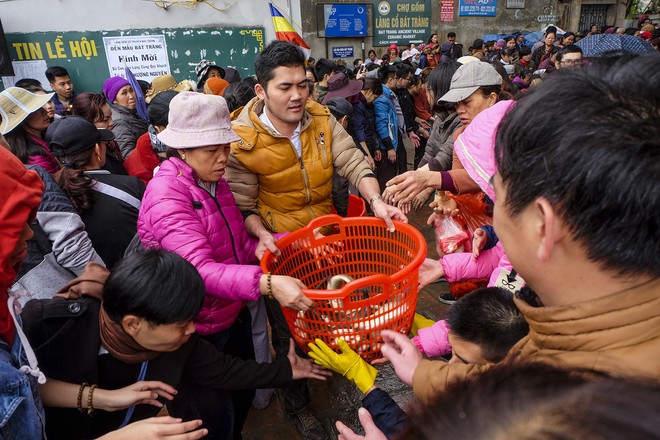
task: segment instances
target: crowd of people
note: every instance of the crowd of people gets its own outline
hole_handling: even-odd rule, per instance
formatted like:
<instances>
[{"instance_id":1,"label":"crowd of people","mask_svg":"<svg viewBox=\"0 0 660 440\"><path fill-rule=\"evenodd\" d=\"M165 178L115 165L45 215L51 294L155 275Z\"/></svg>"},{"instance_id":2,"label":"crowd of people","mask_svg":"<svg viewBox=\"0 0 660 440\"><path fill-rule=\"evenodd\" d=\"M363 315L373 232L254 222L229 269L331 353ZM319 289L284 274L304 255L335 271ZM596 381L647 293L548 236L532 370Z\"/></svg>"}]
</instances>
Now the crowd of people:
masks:
<instances>
[{"instance_id":1,"label":"crowd of people","mask_svg":"<svg viewBox=\"0 0 660 440\"><path fill-rule=\"evenodd\" d=\"M660 54L613 52L599 58L586 57L576 41L599 31L560 34L550 25L536 47L527 47L519 34L496 41L475 40L466 52L453 31L442 44L434 33L427 44L389 47L380 59L374 49L351 67L326 59L306 59L300 48L283 41L270 42L255 60L254 75L242 78L236 70L205 59L197 65L195 82L164 75L147 84L116 76L105 79L102 93L77 92L68 70L53 65L46 72L51 93L35 79L23 78L0 93L0 281L0 438L40 439L240 438L251 406L265 407L278 387L284 412L305 440L330 436L311 410L307 379L324 380L333 370L354 383L364 396L359 414L366 436L362 437L338 421L339 439L435 438L438 432L449 438L569 438L576 435L598 438L657 438L660 397L660 267L658 263L660 181ZM333 210L346 217L351 192L364 198L370 215L381 218L391 232L413 210L428 210L430 226L452 218L465 230L462 246L425 260L419 272L419 290L441 278L453 287L441 300L450 305L446 319L436 322L416 314L411 336L384 330L381 363L391 362L400 380L412 387L419 401L405 413L376 383L377 371L340 338L333 347L319 340L303 350L294 343L281 307L303 312L315 307L300 279L263 272L257 263L267 250L278 255L277 240ZM644 19L634 32L657 48L659 30Z\"/></svg>"}]
</instances>

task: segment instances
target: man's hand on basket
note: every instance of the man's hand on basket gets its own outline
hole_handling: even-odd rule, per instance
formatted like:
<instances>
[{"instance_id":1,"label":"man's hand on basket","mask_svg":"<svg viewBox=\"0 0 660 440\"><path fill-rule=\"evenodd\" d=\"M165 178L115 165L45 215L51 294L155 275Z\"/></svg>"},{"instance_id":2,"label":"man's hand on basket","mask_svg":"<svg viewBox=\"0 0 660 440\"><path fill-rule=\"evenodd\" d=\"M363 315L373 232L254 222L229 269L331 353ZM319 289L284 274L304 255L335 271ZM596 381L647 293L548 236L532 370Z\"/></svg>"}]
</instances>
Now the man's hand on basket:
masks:
<instances>
[{"instance_id":1,"label":"man's hand on basket","mask_svg":"<svg viewBox=\"0 0 660 440\"><path fill-rule=\"evenodd\" d=\"M384 343L381 349L385 359L392 363L396 373L400 380L410 386L412 386L412 381L413 375L419 363L422 359L422 354L414 343L406 336L398 332L384 329L381 333ZM384 360L380 359L376 363L382 364Z\"/></svg>"},{"instance_id":2,"label":"man's hand on basket","mask_svg":"<svg viewBox=\"0 0 660 440\"><path fill-rule=\"evenodd\" d=\"M307 344L311 350L308 354L317 364L334 371L342 375L351 381L365 394L373 387L378 371L361 358L356 352L351 349L347 342L340 338L336 340L341 353L336 353L320 339L316 339L314 343Z\"/></svg>"},{"instance_id":3,"label":"man's hand on basket","mask_svg":"<svg viewBox=\"0 0 660 440\"><path fill-rule=\"evenodd\" d=\"M270 250L275 256L280 256L281 252L275 244L276 240L272 234L265 230L259 235L259 242L255 251L255 255L260 261L262 257L266 250Z\"/></svg>"},{"instance_id":4,"label":"man's hand on basket","mask_svg":"<svg viewBox=\"0 0 660 440\"><path fill-rule=\"evenodd\" d=\"M292 372L292 379L295 380L307 378L326 380L326 377L332 376L332 373L321 366L317 365L310 359L304 359L298 356L295 351L295 347L293 339L290 339L290 348L287 356L291 364Z\"/></svg>"},{"instance_id":5,"label":"man's hand on basket","mask_svg":"<svg viewBox=\"0 0 660 440\"><path fill-rule=\"evenodd\" d=\"M300 280L287 276L271 275L271 290L273 297L277 300L280 305L299 311L306 311L314 305L313 301L305 296L302 290L306 287ZM267 275L263 274L260 279L260 291L262 295L268 294Z\"/></svg>"},{"instance_id":6,"label":"man's hand on basket","mask_svg":"<svg viewBox=\"0 0 660 440\"><path fill-rule=\"evenodd\" d=\"M404 223L408 223L408 220L404 213L398 208L394 206L390 205L379 199L374 199L371 205L372 211L375 217L378 217L385 220L389 232L395 232L395 228L392 219L400 221Z\"/></svg>"}]
</instances>

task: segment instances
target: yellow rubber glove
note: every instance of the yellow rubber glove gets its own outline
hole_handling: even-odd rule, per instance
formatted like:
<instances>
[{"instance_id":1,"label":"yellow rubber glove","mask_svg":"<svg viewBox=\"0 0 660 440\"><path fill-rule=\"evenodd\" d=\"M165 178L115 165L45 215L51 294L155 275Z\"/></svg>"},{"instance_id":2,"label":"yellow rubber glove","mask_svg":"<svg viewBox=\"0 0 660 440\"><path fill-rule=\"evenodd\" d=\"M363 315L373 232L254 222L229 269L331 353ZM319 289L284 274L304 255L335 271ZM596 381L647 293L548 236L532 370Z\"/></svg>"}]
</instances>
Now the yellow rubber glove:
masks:
<instances>
[{"instance_id":1,"label":"yellow rubber glove","mask_svg":"<svg viewBox=\"0 0 660 440\"><path fill-rule=\"evenodd\" d=\"M334 371L342 375L353 382L364 394L373 386L378 370L365 361L354 351L350 347L347 342L342 339L337 339L337 343L341 352L340 354L336 353L320 339L316 339L314 343L307 344L312 350L308 354L317 364Z\"/></svg>"},{"instance_id":2,"label":"yellow rubber glove","mask_svg":"<svg viewBox=\"0 0 660 440\"><path fill-rule=\"evenodd\" d=\"M419 329L429 327L435 324L437 322L420 315L422 314L415 313L412 327L411 332L413 336L417 336Z\"/></svg>"}]
</instances>

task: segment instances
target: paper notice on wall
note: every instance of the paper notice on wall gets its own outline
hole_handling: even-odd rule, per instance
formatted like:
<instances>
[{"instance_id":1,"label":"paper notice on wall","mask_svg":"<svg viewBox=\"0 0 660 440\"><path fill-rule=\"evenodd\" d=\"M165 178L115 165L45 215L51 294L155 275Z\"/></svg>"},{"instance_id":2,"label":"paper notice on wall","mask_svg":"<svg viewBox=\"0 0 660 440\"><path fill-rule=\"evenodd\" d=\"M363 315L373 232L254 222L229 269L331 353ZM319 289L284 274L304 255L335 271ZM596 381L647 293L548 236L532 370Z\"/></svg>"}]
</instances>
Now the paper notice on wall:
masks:
<instances>
[{"instance_id":1,"label":"paper notice on wall","mask_svg":"<svg viewBox=\"0 0 660 440\"><path fill-rule=\"evenodd\" d=\"M30 78L38 80L46 90L50 89L49 82L45 76L45 72L48 67L45 60L35 60L31 61L12 61L12 65L14 70L15 76L3 76L2 79L4 88L13 87L18 80L26 78Z\"/></svg>"},{"instance_id":2,"label":"paper notice on wall","mask_svg":"<svg viewBox=\"0 0 660 440\"><path fill-rule=\"evenodd\" d=\"M104 44L110 76L124 76L125 68L128 67L137 79L149 82L159 76L170 74L170 67L166 43L164 35L147 35L143 36L103 37Z\"/></svg>"},{"instance_id":3,"label":"paper notice on wall","mask_svg":"<svg viewBox=\"0 0 660 440\"><path fill-rule=\"evenodd\" d=\"M441 22L454 22L454 1L452 0L446 1L448 0L441 0Z\"/></svg>"}]
</instances>

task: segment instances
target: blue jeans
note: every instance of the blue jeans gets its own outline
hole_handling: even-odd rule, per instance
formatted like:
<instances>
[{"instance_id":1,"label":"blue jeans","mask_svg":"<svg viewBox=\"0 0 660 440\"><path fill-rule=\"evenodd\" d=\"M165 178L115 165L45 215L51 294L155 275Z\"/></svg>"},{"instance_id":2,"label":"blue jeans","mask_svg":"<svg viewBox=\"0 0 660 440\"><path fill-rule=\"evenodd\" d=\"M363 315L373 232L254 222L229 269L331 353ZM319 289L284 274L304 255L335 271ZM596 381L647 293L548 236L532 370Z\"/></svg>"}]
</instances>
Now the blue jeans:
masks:
<instances>
[{"instance_id":1,"label":"blue jeans","mask_svg":"<svg viewBox=\"0 0 660 440\"><path fill-rule=\"evenodd\" d=\"M37 378L19 371L20 366L28 364L20 339L17 334L12 349L4 341L0 341L0 440L36 440L45 438L45 419L43 407L38 392Z\"/></svg>"}]
</instances>

